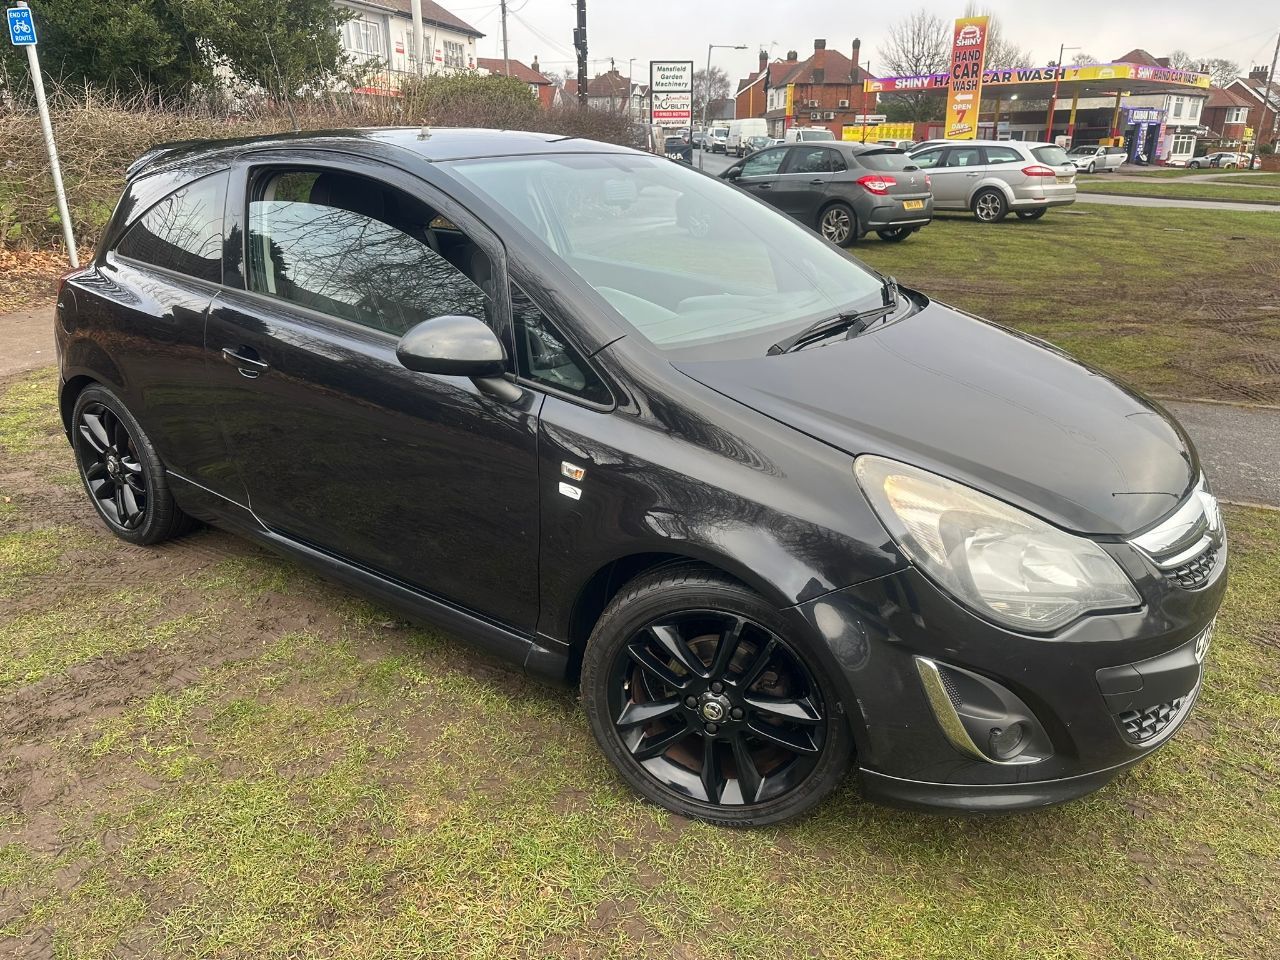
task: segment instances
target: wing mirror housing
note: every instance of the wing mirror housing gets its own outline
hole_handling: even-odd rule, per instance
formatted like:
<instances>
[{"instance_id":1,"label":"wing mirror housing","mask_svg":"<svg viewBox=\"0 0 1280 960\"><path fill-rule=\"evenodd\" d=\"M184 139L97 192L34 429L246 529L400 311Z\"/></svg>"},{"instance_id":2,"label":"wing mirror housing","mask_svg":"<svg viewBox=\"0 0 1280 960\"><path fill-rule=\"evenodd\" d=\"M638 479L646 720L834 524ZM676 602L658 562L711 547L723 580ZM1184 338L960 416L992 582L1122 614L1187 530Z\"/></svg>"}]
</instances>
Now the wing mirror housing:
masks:
<instances>
[{"instance_id":1,"label":"wing mirror housing","mask_svg":"<svg viewBox=\"0 0 1280 960\"><path fill-rule=\"evenodd\" d=\"M724 179L730 180L730 181L738 179L741 175L742 171L740 167L732 167L725 171L723 175Z\"/></svg>"},{"instance_id":2,"label":"wing mirror housing","mask_svg":"<svg viewBox=\"0 0 1280 960\"><path fill-rule=\"evenodd\" d=\"M472 316L446 315L421 322L405 333L397 344L396 355L402 366L412 371L446 376L461 376L470 378L481 392L507 402L514 402L523 392L504 377L507 367L507 353L500 340L486 323Z\"/></svg>"}]
</instances>

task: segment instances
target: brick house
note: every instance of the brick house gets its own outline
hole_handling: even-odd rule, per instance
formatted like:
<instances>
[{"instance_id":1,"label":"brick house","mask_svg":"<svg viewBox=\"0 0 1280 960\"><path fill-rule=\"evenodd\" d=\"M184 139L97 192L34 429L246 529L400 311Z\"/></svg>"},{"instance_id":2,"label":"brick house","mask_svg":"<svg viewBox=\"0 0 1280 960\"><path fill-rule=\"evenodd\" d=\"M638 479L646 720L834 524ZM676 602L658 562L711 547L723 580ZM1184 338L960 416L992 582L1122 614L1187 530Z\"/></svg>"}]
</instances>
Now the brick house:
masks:
<instances>
[{"instance_id":1,"label":"brick house","mask_svg":"<svg viewBox=\"0 0 1280 960\"><path fill-rule=\"evenodd\" d=\"M508 61L510 68L510 76L525 82L536 96L544 109L552 106L555 90L554 83L540 72L536 55L532 67L514 59L507 61L502 58L491 58L481 57L477 58L477 67L483 72L498 75L506 75Z\"/></svg>"},{"instance_id":2,"label":"brick house","mask_svg":"<svg viewBox=\"0 0 1280 960\"><path fill-rule=\"evenodd\" d=\"M1243 144L1245 131L1248 126L1248 115L1251 102L1247 97L1228 89L1210 87L1209 96L1201 115L1201 124L1211 132L1207 139L1217 140L1222 147L1238 147Z\"/></svg>"},{"instance_id":3,"label":"brick house","mask_svg":"<svg viewBox=\"0 0 1280 960\"><path fill-rule=\"evenodd\" d=\"M789 51L785 59L775 60L772 64L768 60L768 51L761 49L759 53L759 69L747 77L739 80L735 98L735 118L740 119L763 117L766 110L766 97L768 90L777 86L781 80L798 63L796 51Z\"/></svg>"},{"instance_id":4,"label":"brick house","mask_svg":"<svg viewBox=\"0 0 1280 960\"><path fill-rule=\"evenodd\" d=\"M794 51L789 53L782 70L773 70L780 64L763 65L752 77L740 82L738 94L738 116L755 106L762 98L755 88L768 86L763 93L764 111L745 114L749 116L762 116L768 121L770 136L781 137L786 129L793 126L824 127L840 139L845 124L854 125L859 114L875 112L876 95L863 92L863 81L871 77L857 64L860 57L860 39L853 40L850 57L836 50L828 50L825 39L815 39L813 54L804 61L799 61ZM792 92L789 110L787 96L788 87Z\"/></svg>"},{"instance_id":5,"label":"brick house","mask_svg":"<svg viewBox=\"0 0 1280 960\"><path fill-rule=\"evenodd\" d=\"M1227 90L1242 97L1249 103L1246 126L1253 128L1258 146L1267 144L1276 145L1280 140L1280 84L1269 78L1269 67L1254 67L1246 78L1239 78L1228 85Z\"/></svg>"}]
</instances>

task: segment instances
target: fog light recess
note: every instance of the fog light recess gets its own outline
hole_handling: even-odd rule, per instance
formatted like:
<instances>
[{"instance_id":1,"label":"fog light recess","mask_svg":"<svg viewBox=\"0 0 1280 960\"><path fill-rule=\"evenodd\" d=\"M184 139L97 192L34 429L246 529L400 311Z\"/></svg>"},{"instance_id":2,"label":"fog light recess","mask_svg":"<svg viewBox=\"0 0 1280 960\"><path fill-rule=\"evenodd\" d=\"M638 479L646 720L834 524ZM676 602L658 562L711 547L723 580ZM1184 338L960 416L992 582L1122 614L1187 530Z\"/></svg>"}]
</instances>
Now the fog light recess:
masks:
<instances>
[{"instance_id":1,"label":"fog light recess","mask_svg":"<svg viewBox=\"0 0 1280 960\"><path fill-rule=\"evenodd\" d=\"M921 657L915 657L916 666L927 698L942 731L954 748L972 759L995 764L1026 764L1039 762L1053 755L1053 749L1047 733L1026 704L1014 693L995 681L970 671Z\"/></svg>"}]
</instances>

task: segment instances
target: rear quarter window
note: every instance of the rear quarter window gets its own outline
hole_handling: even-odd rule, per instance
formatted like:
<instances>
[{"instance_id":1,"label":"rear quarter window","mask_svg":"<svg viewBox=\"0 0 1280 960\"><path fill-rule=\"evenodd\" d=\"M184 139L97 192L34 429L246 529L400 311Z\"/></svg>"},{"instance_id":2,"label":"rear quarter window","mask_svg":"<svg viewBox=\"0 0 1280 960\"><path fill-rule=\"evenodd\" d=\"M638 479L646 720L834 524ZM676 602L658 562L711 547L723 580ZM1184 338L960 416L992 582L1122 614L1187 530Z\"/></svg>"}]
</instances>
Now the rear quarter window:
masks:
<instances>
[{"instance_id":1,"label":"rear quarter window","mask_svg":"<svg viewBox=\"0 0 1280 960\"><path fill-rule=\"evenodd\" d=\"M1046 145L1044 146L1036 147L1031 150L1034 157L1042 163L1052 166L1061 165L1069 161L1066 153L1062 148L1055 145Z\"/></svg>"},{"instance_id":2,"label":"rear quarter window","mask_svg":"<svg viewBox=\"0 0 1280 960\"><path fill-rule=\"evenodd\" d=\"M898 171L918 168L918 164L910 157L901 151L896 149L866 151L854 155L855 162L863 168L879 172L890 171Z\"/></svg>"},{"instance_id":3,"label":"rear quarter window","mask_svg":"<svg viewBox=\"0 0 1280 960\"><path fill-rule=\"evenodd\" d=\"M125 231L114 251L121 256L219 284L222 278L223 216L226 175L223 171L185 184L152 206Z\"/></svg>"}]
</instances>

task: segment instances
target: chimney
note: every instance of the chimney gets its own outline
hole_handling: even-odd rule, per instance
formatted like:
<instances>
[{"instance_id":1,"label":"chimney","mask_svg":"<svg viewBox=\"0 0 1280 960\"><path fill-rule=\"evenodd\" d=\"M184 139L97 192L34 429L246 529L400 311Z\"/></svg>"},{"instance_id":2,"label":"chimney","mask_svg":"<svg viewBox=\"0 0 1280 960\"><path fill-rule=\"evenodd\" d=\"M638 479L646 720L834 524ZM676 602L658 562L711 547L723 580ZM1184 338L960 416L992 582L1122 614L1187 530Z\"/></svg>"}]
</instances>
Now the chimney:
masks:
<instances>
[{"instance_id":1,"label":"chimney","mask_svg":"<svg viewBox=\"0 0 1280 960\"><path fill-rule=\"evenodd\" d=\"M1257 80L1265 82L1268 78L1269 74L1269 68L1265 66L1255 66L1250 69L1248 76L1249 80Z\"/></svg>"},{"instance_id":2,"label":"chimney","mask_svg":"<svg viewBox=\"0 0 1280 960\"><path fill-rule=\"evenodd\" d=\"M797 51L793 50L788 50L786 58L788 62L796 62L798 59L798 55Z\"/></svg>"},{"instance_id":3,"label":"chimney","mask_svg":"<svg viewBox=\"0 0 1280 960\"><path fill-rule=\"evenodd\" d=\"M1156 59L1156 63L1160 66L1166 68L1170 66L1170 57L1160 57Z\"/></svg>"},{"instance_id":4,"label":"chimney","mask_svg":"<svg viewBox=\"0 0 1280 960\"><path fill-rule=\"evenodd\" d=\"M855 38L852 43L851 58L851 71L850 78L851 82L856 82L861 78L860 57L860 38Z\"/></svg>"},{"instance_id":5,"label":"chimney","mask_svg":"<svg viewBox=\"0 0 1280 960\"><path fill-rule=\"evenodd\" d=\"M767 69L768 63L768 51L762 48L759 52L759 72L763 73Z\"/></svg>"},{"instance_id":6,"label":"chimney","mask_svg":"<svg viewBox=\"0 0 1280 960\"><path fill-rule=\"evenodd\" d=\"M531 67L534 72L540 72L540 67L538 58L536 54L532 62Z\"/></svg>"},{"instance_id":7,"label":"chimney","mask_svg":"<svg viewBox=\"0 0 1280 960\"><path fill-rule=\"evenodd\" d=\"M825 71L826 43L825 39L814 39L814 48L812 72L812 83L819 85L825 83Z\"/></svg>"}]
</instances>

